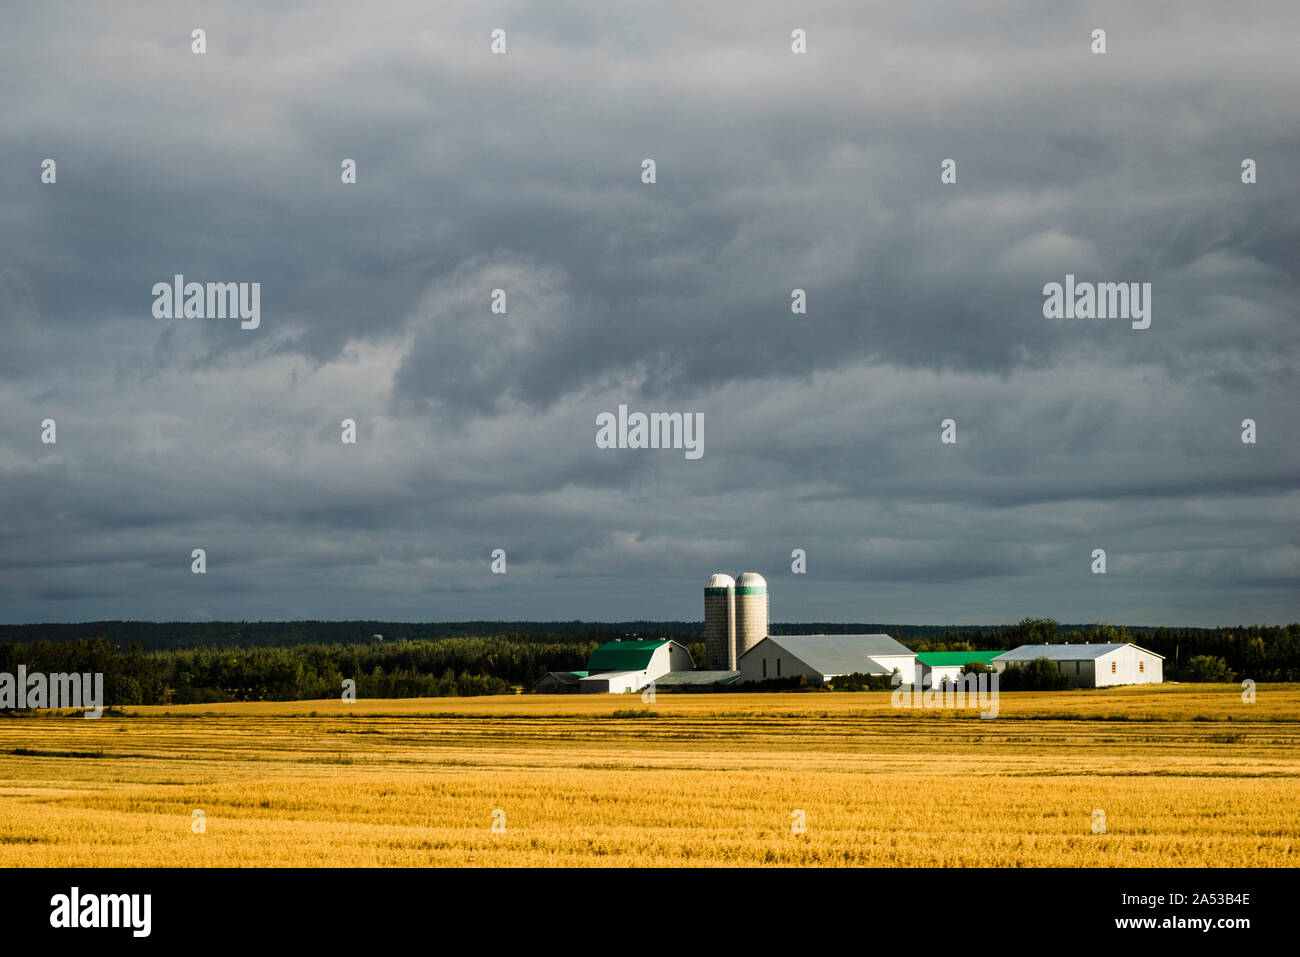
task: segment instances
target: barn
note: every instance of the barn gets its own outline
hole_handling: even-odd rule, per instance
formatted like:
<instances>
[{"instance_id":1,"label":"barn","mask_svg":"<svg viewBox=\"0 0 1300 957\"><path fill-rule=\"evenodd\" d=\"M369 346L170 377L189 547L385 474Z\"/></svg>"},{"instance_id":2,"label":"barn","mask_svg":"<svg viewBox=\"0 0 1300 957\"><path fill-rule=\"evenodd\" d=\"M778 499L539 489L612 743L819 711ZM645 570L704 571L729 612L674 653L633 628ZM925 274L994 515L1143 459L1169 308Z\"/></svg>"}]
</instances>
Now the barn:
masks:
<instances>
[{"instance_id":1,"label":"barn","mask_svg":"<svg viewBox=\"0 0 1300 957\"><path fill-rule=\"evenodd\" d=\"M737 666L744 682L754 682L801 675L822 685L837 677L850 674L889 675L898 670L903 684L911 684L914 680L916 656L912 651L888 635L882 634L768 636L740 657Z\"/></svg>"},{"instance_id":2,"label":"barn","mask_svg":"<svg viewBox=\"0 0 1300 957\"><path fill-rule=\"evenodd\" d=\"M978 663L991 668L992 659L1002 654L1003 650L989 650L987 651L964 651L920 652L916 653L917 663L917 677L922 688L940 687L945 678L950 682L960 678L967 663Z\"/></svg>"},{"instance_id":3,"label":"barn","mask_svg":"<svg viewBox=\"0 0 1300 957\"><path fill-rule=\"evenodd\" d=\"M692 671L695 666L689 650L678 642L668 639L658 640L626 639L608 642L595 649L588 662L587 675L578 681L579 690L584 693L623 693L639 691L663 676L675 671Z\"/></svg>"},{"instance_id":4,"label":"barn","mask_svg":"<svg viewBox=\"0 0 1300 957\"><path fill-rule=\"evenodd\" d=\"M1045 658L1054 663L1073 685L1079 687L1098 687L1147 683L1161 683L1163 679L1163 656L1130 643L1082 644L1057 644L1023 645L992 658L993 667L999 672L1004 671L1009 664L1023 665L1036 659Z\"/></svg>"}]
</instances>

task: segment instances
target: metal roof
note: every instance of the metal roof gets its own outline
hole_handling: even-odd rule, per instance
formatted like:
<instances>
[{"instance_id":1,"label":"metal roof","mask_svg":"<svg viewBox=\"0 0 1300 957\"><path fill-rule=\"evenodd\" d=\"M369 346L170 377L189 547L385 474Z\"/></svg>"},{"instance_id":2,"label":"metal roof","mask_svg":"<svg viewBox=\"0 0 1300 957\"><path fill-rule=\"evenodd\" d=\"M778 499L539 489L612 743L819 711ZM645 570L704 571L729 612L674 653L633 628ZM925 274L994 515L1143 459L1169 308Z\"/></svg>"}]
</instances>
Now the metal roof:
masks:
<instances>
[{"instance_id":1,"label":"metal roof","mask_svg":"<svg viewBox=\"0 0 1300 957\"><path fill-rule=\"evenodd\" d=\"M576 671L574 672L549 672L541 678L534 684L539 684L549 679L559 682L566 685L576 685L580 679L586 677L589 672L583 671Z\"/></svg>"},{"instance_id":2,"label":"metal roof","mask_svg":"<svg viewBox=\"0 0 1300 957\"><path fill-rule=\"evenodd\" d=\"M677 671L668 673L653 680L656 686L700 685L705 684L723 684L730 683L739 679L741 674L739 671L701 671Z\"/></svg>"},{"instance_id":3,"label":"metal roof","mask_svg":"<svg viewBox=\"0 0 1300 957\"><path fill-rule=\"evenodd\" d=\"M669 639L655 640L637 639L608 642L598 647L592 654L588 662L587 670L591 673L613 671L642 671L648 668L654 653L657 649L669 643Z\"/></svg>"},{"instance_id":4,"label":"metal roof","mask_svg":"<svg viewBox=\"0 0 1300 957\"><path fill-rule=\"evenodd\" d=\"M822 675L833 676L857 673L874 674L889 673L875 658L883 656L914 656L912 651L888 635L882 634L861 634L857 635L825 635L769 636L749 650L742 658L752 655L761 656L765 643L771 642Z\"/></svg>"},{"instance_id":5,"label":"metal roof","mask_svg":"<svg viewBox=\"0 0 1300 957\"><path fill-rule=\"evenodd\" d=\"M960 666L970 662L990 663L992 659L1003 654L1003 650L990 650L986 651L955 651L933 652L917 652L917 660L928 666Z\"/></svg>"},{"instance_id":6,"label":"metal roof","mask_svg":"<svg viewBox=\"0 0 1300 957\"><path fill-rule=\"evenodd\" d=\"M1158 654L1129 643L1087 643L1071 644L1070 643L1023 645L997 656L996 660L1007 661L1027 661L1043 658L1055 661L1068 660L1093 660L1116 650L1131 647L1164 658Z\"/></svg>"}]
</instances>

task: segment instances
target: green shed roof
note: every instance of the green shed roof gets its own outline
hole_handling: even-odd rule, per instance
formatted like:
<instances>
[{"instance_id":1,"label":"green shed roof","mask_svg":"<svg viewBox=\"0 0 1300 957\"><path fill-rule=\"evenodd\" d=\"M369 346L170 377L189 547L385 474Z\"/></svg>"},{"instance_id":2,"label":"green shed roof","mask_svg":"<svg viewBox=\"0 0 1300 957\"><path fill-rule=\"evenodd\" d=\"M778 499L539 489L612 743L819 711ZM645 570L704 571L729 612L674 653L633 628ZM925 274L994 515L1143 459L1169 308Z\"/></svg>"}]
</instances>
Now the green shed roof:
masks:
<instances>
[{"instance_id":1,"label":"green shed roof","mask_svg":"<svg viewBox=\"0 0 1300 957\"><path fill-rule=\"evenodd\" d=\"M588 662L588 671L593 673L603 671L639 671L648 668L655 650L668 643L669 639L655 640L647 640L634 639L608 642L598 647L592 654Z\"/></svg>"},{"instance_id":2,"label":"green shed roof","mask_svg":"<svg viewBox=\"0 0 1300 957\"><path fill-rule=\"evenodd\" d=\"M970 662L979 662L985 664L990 664L993 658L1006 653L1004 650L924 652L917 653L917 659L928 666L960 666Z\"/></svg>"}]
</instances>

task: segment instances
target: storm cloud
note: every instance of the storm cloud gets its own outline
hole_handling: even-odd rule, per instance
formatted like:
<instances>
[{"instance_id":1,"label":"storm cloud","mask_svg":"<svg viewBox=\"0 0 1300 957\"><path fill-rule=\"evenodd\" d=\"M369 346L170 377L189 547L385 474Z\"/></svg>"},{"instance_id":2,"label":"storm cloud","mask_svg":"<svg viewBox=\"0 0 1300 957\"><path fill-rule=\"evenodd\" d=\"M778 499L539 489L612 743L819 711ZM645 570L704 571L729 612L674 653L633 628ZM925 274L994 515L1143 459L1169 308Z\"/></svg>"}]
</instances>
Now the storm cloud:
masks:
<instances>
[{"instance_id":1,"label":"storm cloud","mask_svg":"<svg viewBox=\"0 0 1300 957\"><path fill-rule=\"evenodd\" d=\"M699 619L710 572L758 570L770 579L773 619L996 624L1030 615L1132 624L1206 625L1295 621L1300 571L1300 450L1295 381L1300 313L1300 61L1293 54L1300 10L1275 3L1086 4L1066 10L1033 5L587 3L285 4L30 5L7 13L0 45L0 202L0 621L124 619ZM1066 278L1152 284L1152 324L1044 318L1043 286ZM596 415L618 408L704 414L705 452L596 448ZM178 274L193 282L261 282L261 321L153 318L151 287ZM206 549L207 574L190 574L191 549ZM490 573L491 549L507 550L508 573ZM1107 575L1090 573L1092 549L1107 550ZM790 573L793 548L807 551L807 575ZM793 29L807 30L808 54L790 52ZM794 288L807 291L807 316L791 314ZM508 53L491 54L490 32L505 29ZM1093 29L1107 30L1107 53L1089 52ZM957 444L940 443L940 422L955 419ZM343 418L357 422L356 445L339 441ZM57 422L57 444L41 443L42 420ZM339 181L344 158L356 160L357 183ZM1244 158L1256 160L1258 183L1242 184ZM191 53L193 29L206 30L207 53ZM940 162L952 158L958 181L940 183ZM495 288L508 293L506 314L489 309ZM41 182L43 159L57 161L57 182ZM1245 418L1257 422L1257 443L1240 441ZM643 159L655 159L657 182L641 182Z\"/></svg>"}]
</instances>

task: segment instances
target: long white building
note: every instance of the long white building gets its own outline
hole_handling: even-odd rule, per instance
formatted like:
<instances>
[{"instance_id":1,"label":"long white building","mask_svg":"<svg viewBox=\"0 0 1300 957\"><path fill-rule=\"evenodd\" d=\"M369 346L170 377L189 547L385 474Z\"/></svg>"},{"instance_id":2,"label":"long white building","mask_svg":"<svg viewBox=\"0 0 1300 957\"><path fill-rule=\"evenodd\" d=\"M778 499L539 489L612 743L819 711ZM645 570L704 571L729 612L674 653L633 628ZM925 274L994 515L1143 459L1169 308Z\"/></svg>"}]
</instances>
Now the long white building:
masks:
<instances>
[{"instance_id":1,"label":"long white building","mask_svg":"<svg viewBox=\"0 0 1300 957\"><path fill-rule=\"evenodd\" d=\"M1054 663L1058 669L1073 685L1081 687L1098 687L1147 683L1161 683L1163 679L1163 656L1130 643L1086 644L1055 644L1023 645L992 658L991 665L1000 673L1010 664L1023 666L1036 659L1045 658Z\"/></svg>"},{"instance_id":2,"label":"long white building","mask_svg":"<svg viewBox=\"0 0 1300 957\"><path fill-rule=\"evenodd\" d=\"M754 682L801 675L822 685L837 677L851 674L890 675L897 669L902 684L913 684L916 672L916 654L886 634L767 636L739 658L738 667L743 682Z\"/></svg>"}]
</instances>

